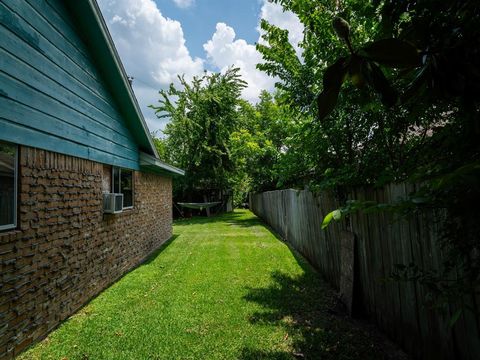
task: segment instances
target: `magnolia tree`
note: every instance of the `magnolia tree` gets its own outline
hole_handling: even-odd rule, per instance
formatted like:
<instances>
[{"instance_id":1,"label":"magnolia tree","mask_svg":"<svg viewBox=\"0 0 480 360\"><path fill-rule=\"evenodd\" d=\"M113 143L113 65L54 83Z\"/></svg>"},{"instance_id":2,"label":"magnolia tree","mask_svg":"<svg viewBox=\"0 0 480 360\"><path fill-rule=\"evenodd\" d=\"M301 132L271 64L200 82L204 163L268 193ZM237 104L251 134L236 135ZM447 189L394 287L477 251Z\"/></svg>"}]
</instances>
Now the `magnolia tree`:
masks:
<instances>
[{"instance_id":1,"label":"magnolia tree","mask_svg":"<svg viewBox=\"0 0 480 360\"><path fill-rule=\"evenodd\" d=\"M480 283L480 224L477 220L480 216L480 140L480 8L475 0L438 0L369 0L271 0L297 15L304 26L304 39L299 45L302 50L302 58L298 58L286 31L262 20L264 43L256 45L264 60L258 68L280 79L277 86L283 93L283 100L301 114L303 126L293 135L297 140L284 157L283 174L293 178L295 174L307 174L306 178L313 188L333 188L342 201L345 188L358 185L379 185L394 181L410 181L424 184L421 190L398 204L377 204L350 201L346 207L331 213L325 220L339 219L351 212L367 208L390 209L409 213L424 208L444 209L448 215L443 227L443 249L446 259L441 270L432 272L418 267L402 267L399 276L421 281L431 289L435 299L462 302L459 294L468 293Z\"/></svg>"}]
</instances>

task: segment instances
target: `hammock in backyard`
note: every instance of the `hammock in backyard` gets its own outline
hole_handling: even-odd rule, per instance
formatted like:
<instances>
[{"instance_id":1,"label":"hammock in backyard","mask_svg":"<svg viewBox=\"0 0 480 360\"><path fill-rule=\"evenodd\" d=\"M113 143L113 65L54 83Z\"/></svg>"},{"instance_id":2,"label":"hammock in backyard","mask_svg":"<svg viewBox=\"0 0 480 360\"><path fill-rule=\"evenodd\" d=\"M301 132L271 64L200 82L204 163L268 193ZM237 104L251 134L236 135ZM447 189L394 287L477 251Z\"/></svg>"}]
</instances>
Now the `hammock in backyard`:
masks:
<instances>
[{"instance_id":1,"label":"hammock in backyard","mask_svg":"<svg viewBox=\"0 0 480 360\"><path fill-rule=\"evenodd\" d=\"M218 202L214 202L194 203L188 203L178 202L177 204L184 208L195 209L203 210L204 209L209 209L214 206L221 204L221 202L219 201Z\"/></svg>"}]
</instances>

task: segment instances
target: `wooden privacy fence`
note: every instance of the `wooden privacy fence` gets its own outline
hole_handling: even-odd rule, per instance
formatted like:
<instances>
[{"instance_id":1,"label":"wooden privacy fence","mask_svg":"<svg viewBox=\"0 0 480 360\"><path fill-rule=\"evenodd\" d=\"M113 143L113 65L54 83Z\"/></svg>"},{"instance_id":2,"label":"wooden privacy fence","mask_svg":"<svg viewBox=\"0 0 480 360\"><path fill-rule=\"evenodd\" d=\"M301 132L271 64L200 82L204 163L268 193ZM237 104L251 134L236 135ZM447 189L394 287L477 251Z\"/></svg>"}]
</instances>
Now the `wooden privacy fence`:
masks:
<instances>
[{"instance_id":1,"label":"wooden privacy fence","mask_svg":"<svg viewBox=\"0 0 480 360\"><path fill-rule=\"evenodd\" d=\"M439 248L439 224L433 212L400 219L391 214L383 212L365 214L360 212L350 216L350 230L355 234L354 259L355 276L353 298L354 308L373 319L379 327L417 359L480 359L480 332L478 312L464 311L453 327L448 324L454 308L447 313L442 313L425 305L427 291L423 286L410 282L387 281L395 264L416 264L423 269L438 269L443 257ZM286 241L309 260L334 287L339 289L342 278L342 267L348 259L342 259L340 241L347 229L345 221L332 222L325 231L320 228L325 215L340 206L331 194L326 193L316 196L307 190L298 191L289 189L250 195L250 209L266 222ZM409 194L415 188L411 185L393 184L380 189L364 189L353 191L349 195L349 199L372 200L381 203L392 202ZM480 297L473 295L465 300L470 307L479 310Z\"/></svg>"}]
</instances>

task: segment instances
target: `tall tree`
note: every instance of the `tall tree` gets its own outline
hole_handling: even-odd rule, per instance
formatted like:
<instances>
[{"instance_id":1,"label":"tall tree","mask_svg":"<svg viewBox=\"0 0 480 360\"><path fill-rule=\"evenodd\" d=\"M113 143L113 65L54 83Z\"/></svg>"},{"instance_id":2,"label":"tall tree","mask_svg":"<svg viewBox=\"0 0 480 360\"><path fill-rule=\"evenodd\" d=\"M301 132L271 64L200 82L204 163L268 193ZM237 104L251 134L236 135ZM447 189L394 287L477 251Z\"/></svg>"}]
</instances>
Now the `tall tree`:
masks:
<instances>
[{"instance_id":1,"label":"tall tree","mask_svg":"<svg viewBox=\"0 0 480 360\"><path fill-rule=\"evenodd\" d=\"M423 189L404 202L403 210L419 209L423 207L441 209L448 214L443 229L443 250L447 257L441 272L415 271L413 278L423 280L437 292L436 298L443 299L467 292L480 283L480 226L478 222L480 195L480 27L480 9L476 0L405 0L369 0L272 0L298 15L305 28L303 41L300 45L303 51L303 59L297 58L285 32L262 20L265 43L257 46L265 61L257 67L280 79L278 87L284 91L286 101L303 113L306 119L300 131L295 135L299 141L288 155L291 159L284 168L311 174L313 184L323 187L334 187L339 195L343 186L380 184L386 181L404 181L423 182ZM456 279L455 270L463 275Z\"/></svg>"},{"instance_id":2,"label":"tall tree","mask_svg":"<svg viewBox=\"0 0 480 360\"><path fill-rule=\"evenodd\" d=\"M433 162L442 164L435 173L439 175L451 171L465 163L465 156L473 162L478 154L477 138L480 131L479 91L480 83L480 37L479 10L474 1L453 0L439 2L431 0L383 1L273 0L288 10L295 12L304 26L304 38L300 45L304 59L298 59L292 45L288 43L288 33L262 20L265 44L256 45L265 60L257 67L280 79L277 86L284 91L286 100L304 114L307 119L304 131L300 135L312 148L302 146L301 150L316 159L312 169L316 183L347 185L406 179ZM444 148L446 156L438 159L438 148Z\"/></svg>"},{"instance_id":3,"label":"tall tree","mask_svg":"<svg viewBox=\"0 0 480 360\"><path fill-rule=\"evenodd\" d=\"M206 189L228 190L231 185L230 180L234 167L229 148L230 134L238 128L239 123L237 113L237 108L240 102L240 94L246 83L241 79L237 68L230 68L223 74L216 73L195 77L191 83L187 82L183 76L179 78L182 89L178 89L172 84L168 91L160 90L160 96L159 105L151 106L160 118L169 117L170 121L164 131L167 136L165 141L167 158L175 165L185 170L185 176L175 183L175 196L180 199L188 199L196 193Z\"/></svg>"},{"instance_id":4,"label":"tall tree","mask_svg":"<svg viewBox=\"0 0 480 360\"><path fill-rule=\"evenodd\" d=\"M288 138L293 131L295 124L293 113L288 106L280 105L275 97L264 90L260 95L260 100L255 106L245 103L239 110L243 121L240 130L232 134L232 152L235 156L238 166L238 171L246 177L245 183L250 185L246 186L243 192L254 191L262 191L276 189L279 185L280 177L278 166L285 151Z\"/></svg>"}]
</instances>

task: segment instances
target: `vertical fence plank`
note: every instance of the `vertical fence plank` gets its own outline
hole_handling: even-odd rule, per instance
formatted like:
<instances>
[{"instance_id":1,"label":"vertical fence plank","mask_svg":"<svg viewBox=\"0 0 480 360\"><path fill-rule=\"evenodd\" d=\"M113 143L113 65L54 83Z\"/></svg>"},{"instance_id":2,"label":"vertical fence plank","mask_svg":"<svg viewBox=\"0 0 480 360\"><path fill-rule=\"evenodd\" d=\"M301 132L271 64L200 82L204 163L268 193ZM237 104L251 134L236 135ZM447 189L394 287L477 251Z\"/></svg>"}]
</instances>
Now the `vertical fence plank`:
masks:
<instances>
[{"instance_id":1,"label":"vertical fence plank","mask_svg":"<svg viewBox=\"0 0 480 360\"><path fill-rule=\"evenodd\" d=\"M390 214L367 214L360 212L350 216L350 230L356 234L355 277L356 287L359 291L354 300L365 314L377 321L378 325L415 357L427 359L478 359L480 352L479 318L473 313L465 312L451 330L447 325L449 314L443 315L425 306L427 290L424 286L410 282L385 282L396 264L417 264L424 269L438 269L442 261L442 255L438 245L440 238L439 222L435 221L439 214L417 214L408 218L396 218ZM345 221L333 222L325 231L320 228L324 216L339 206L332 194L326 193L315 195L308 190L300 191L290 189L250 195L251 210L265 221L315 266L335 288L339 289L341 273L341 260L340 233L347 229ZM409 194L415 187L403 184L390 184L381 189L354 189L350 194L351 199L376 201L380 203L390 203ZM480 297L472 295L469 305L479 310Z\"/></svg>"}]
</instances>

